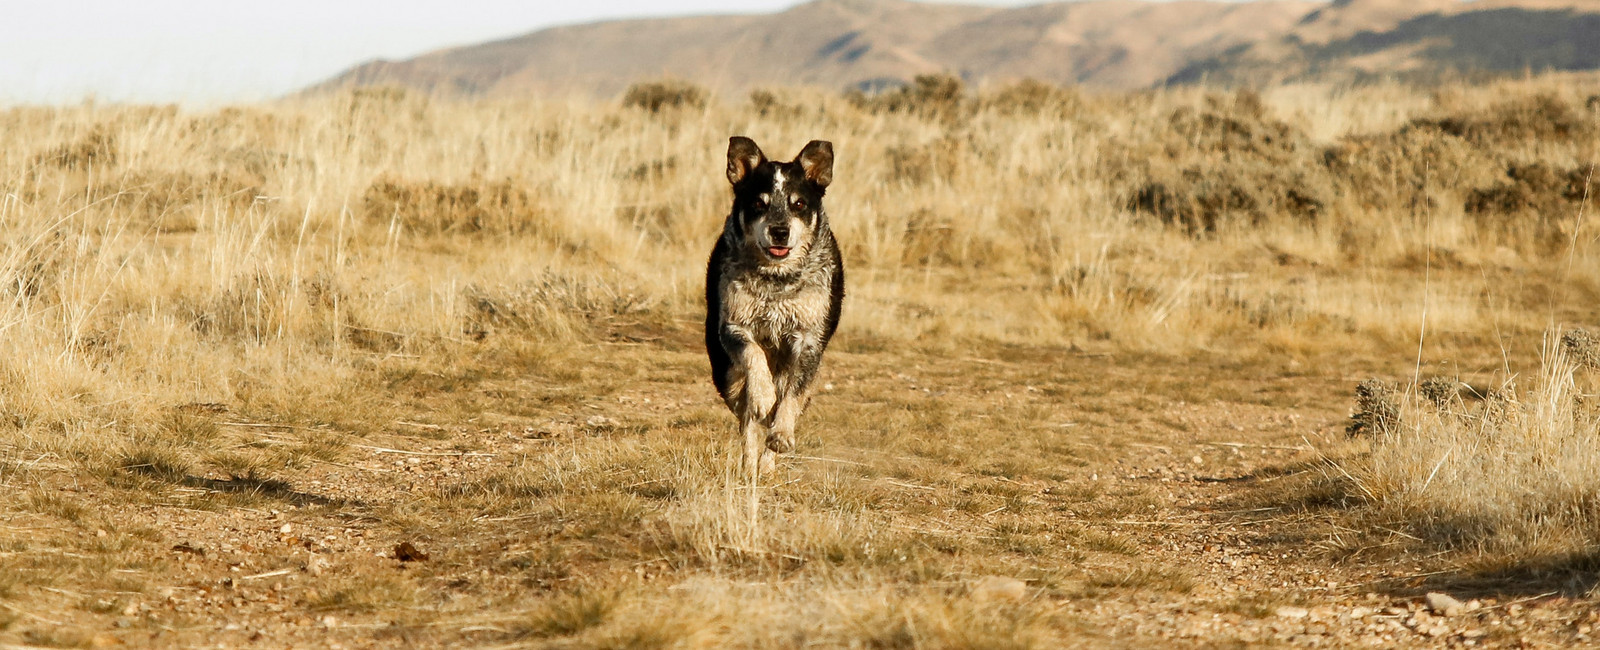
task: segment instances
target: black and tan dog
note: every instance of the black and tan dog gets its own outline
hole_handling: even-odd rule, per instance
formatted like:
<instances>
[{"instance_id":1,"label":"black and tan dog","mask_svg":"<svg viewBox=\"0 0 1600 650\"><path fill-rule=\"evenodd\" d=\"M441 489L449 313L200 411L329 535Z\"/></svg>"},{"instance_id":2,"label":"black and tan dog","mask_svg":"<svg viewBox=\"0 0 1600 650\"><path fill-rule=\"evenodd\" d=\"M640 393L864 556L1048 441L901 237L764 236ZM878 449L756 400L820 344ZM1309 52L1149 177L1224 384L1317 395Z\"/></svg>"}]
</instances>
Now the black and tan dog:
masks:
<instances>
[{"instance_id":1,"label":"black and tan dog","mask_svg":"<svg viewBox=\"0 0 1600 650\"><path fill-rule=\"evenodd\" d=\"M823 206L824 194L832 178L833 154L831 143L812 140L792 162L770 161L750 138L734 137L729 143L727 176L733 187L733 206L708 264L706 287L706 344L716 388L740 422L743 444L742 465L752 478L772 468L775 454L793 450L796 419L805 407L824 352L839 322L844 294L844 272L841 257Z\"/></svg>"}]
</instances>

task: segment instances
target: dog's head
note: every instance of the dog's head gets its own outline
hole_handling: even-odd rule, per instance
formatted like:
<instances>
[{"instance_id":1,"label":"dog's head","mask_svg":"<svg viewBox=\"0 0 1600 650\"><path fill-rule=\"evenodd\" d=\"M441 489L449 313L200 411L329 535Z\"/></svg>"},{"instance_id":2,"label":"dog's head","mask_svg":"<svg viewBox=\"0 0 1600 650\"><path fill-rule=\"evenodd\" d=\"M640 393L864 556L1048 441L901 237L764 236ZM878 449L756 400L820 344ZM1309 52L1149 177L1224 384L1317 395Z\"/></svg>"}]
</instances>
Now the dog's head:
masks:
<instances>
[{"instance_id":1,"label":"dog's head","mask_svg":"<svg viewBox=\"0 0 1600 650\"><path fill-rule=\"evenodd\" d=\"M769 161L753 140L741 136L730 138L727 176L734 189L734 200L729 226L737 244L749 247L764 268L779 270L796 265L808 254L819 230L826 222L821 202L832 177L833 154L831 142L811 141L792 162Z\"/></svg>"}]
</instances>

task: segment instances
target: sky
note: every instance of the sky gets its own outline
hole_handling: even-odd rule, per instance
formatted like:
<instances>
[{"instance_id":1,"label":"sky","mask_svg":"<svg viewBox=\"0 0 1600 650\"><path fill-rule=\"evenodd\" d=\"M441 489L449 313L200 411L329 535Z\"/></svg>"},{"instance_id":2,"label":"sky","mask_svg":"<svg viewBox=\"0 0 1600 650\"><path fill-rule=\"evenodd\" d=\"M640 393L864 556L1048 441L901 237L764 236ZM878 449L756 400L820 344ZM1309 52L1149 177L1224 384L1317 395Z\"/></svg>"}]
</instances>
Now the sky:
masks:
<instances>
[{"instance_id":1,"label":"sky","mask_svg":"<svg viewBox=\"0 0 1600 650\"><path fill-rule=\"evenodd\" d=\"M544 27L626 17L772 12L797 4L797 0L593 0L586 2L555 2L547 0L279 0L275 2L220 0L6 0L0 24L0 104L73 103L92 96L99 101L177 103L200 105L257 100L278 96L329 77L353 65L378 58L401 59L441 48L521 35ZM1028 0L965 0L973 4L1024 5Z\"/></svg>"}]
</instances>

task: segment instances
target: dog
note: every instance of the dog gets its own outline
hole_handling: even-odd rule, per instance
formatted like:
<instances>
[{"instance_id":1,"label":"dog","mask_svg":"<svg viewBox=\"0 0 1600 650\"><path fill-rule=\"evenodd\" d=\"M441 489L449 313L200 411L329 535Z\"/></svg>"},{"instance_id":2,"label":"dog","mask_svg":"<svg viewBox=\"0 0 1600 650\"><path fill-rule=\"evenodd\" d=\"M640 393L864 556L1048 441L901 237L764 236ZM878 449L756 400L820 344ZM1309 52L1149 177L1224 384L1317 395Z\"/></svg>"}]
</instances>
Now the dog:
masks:
<instances>
[{"instance_id":1,"label":"dog","mask_svg":"<svg viewBox=\"0 0 1600 650\"><path fill-rule=\"evenodd\" d=\"M839 323L846 288L842 259L822 203L833 174L833 148L828 141L811 141L792 162L769 161L754 141L745 137L732 137L727 151L727 177L733 188L733 205L707 264L705 340L715 386L725 403L738 419L742 438L742 466L752 479L773 468L776 454L793 451L796 421L806 405L825 350Z\"/></svg>"}]
</instances>

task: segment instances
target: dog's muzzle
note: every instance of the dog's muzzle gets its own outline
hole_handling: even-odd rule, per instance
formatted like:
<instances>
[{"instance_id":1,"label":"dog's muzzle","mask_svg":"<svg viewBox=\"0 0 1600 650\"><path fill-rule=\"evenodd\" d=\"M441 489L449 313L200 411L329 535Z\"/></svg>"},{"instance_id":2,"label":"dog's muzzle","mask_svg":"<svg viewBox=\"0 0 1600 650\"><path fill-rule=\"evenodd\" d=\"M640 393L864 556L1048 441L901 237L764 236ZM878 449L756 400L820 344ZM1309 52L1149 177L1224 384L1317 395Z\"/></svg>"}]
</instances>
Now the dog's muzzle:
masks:
<instances>
[{"instance_id":1,"label":"dog's muzzle","mask_svg":"<svg viewBox=\"0 0 1600 650\"><path fill-rule=\"evenodd\" d=\"M789 226L774 226L768 230L769 239L772 244L766 248L766 252L773 257L781 259L787 257L792 249L788 246L790 233Z\"/></svg>"}]
</instances>

